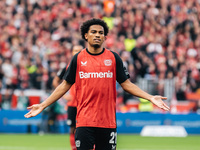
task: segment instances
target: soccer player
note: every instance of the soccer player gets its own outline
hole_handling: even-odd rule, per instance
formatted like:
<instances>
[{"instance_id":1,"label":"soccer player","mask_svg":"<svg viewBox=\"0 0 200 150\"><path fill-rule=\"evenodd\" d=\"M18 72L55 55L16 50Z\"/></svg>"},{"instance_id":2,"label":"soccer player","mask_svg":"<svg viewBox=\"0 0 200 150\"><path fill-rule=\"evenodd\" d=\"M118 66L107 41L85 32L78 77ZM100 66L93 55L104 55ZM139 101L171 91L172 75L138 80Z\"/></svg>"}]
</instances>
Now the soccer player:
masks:
<instances>
[{"instance_id":1,"label":"soccer player","mask_svg":"<svg viewBox=\"0 0 200 150\"><path fill-rule=\"evenodd\" d=\"M72 150L76 150L75 141L75 136L76 120L76 115L77 111L76 107L77 103L75 97L76 97L75 92L75 85L73 85L70 89L70 96L63 97L67 100L69 101L67 103L68 107L67 111L68 115L67 123L70 127L70 143ZM56 88L61 82L66 71L67 67L64 68L56 74L58 75L54 77L53 82L53 86ZM72 50L72 54L73 56L82 50L84 48L80 45L77 45L73 46Z\"/></svg>"},{"instance_id":2,"label":"soccer player","mask_svg":"<svg viewBox=\"0 0 200 150\"><path fill-rule=\"evenodd\" d=\"M93 18L84 22L81 27L81 32L82 38L88 42L88 48L84 49L73 57L65 75L64 80L44 102L30 106L28 109L32 109L24 116L28 118L35 116L41 112L48 106L54 102L70 89L70 88L75 82L76 95L77 105L76 128L75 139L77 150L92 150L95 143L95 150L116 150L116 139L117 135L116 130L116 80L121 85L124 90L135 96L143 98L148 100L160 108L167 111L170 109L163 101L163 99L168 99L159 95L154 96L147 93L131 82L128 78L128 73L123 66L121 58L116 53L102 47L108 33L108 28L106 23L102 20Z\"/></svg>"}]
</instances>

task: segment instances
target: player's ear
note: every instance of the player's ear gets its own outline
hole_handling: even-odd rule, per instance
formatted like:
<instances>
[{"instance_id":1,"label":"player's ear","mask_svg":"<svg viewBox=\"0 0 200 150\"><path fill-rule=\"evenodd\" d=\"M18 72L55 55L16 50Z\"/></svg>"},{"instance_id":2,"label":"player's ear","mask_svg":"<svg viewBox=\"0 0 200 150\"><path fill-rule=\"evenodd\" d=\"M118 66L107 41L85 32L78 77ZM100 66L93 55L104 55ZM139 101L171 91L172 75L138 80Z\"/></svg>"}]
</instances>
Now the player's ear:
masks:
<instances>
[{"instance_id":1,"label":"player's ear","mask_svg":"<svg viewBox=\"0 0 200 150\"><path fill-rule=\"evenodd\" d=\"M104 38L104 42L107 38L107 37L106 35Z\"/></svg>"},{"instance_id":2,"label":"player's ear","mask_svg":"<svg viewBox=\"0 0 200 150\"><path fill-rule=\"evenodd\" d=\"M89 34L85 33L85 39L88 40L88 35Z\"/></svg>"}]
</instances>

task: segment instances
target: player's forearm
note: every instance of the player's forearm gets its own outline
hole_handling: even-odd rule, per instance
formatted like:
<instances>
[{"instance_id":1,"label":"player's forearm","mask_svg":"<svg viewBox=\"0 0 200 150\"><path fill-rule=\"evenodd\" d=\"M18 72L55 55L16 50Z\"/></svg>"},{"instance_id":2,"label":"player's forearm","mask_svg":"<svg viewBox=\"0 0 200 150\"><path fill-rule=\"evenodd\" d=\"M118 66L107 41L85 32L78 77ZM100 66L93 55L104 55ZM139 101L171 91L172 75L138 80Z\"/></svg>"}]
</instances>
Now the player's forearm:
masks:
<instances>
[{"instance_id":1,"label":"player's forearm","mask_svg":"<svg viewBox=\"0 0 200 150\"><path fill-rule=\"evenodd\" d=\"M71 85L72 84L70 84L65 81L64 81L58 86L57 87L53 92L45 101L40 104L43 109L44 109L59 99L70 89Z\"/></svg>"},{"instance_id":2,"label":"player's forearm","mask_svg":"<svg viewBox=\"0 0 200 150\"><path fill-rule=\"evenodd\" d=\"M122 88L127 92L135 96L143 98L149 100L150 102L153 96L149 94L141 89L139 87L128 80L127 80L121 84Z\"/></svg>"}]
</instances>

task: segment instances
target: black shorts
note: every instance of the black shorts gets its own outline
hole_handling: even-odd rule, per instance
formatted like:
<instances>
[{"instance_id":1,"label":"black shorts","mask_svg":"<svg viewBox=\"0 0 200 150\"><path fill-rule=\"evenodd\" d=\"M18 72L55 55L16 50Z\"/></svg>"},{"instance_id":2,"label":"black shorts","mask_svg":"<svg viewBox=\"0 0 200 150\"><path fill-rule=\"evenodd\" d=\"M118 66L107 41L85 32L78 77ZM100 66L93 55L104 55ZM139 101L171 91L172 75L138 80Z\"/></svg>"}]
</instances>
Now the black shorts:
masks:
<instances>
[{"instance_id":1,"label":"black shorts","mask_svg":"<svg viewBox=\"0 0 200 150\"><path fill-rule=\"evenodd\" d=\"M78 108L74 107L69 106L67 112L68 113L67 124L68 125L71 127L76 127L76 119L77 109Z\"/></svg>"},{"instance_id":2,"label":"black shorts","mask_svg":"<svg viewBox=\"0 0 200 150\"><path fill-rule=\"evenodd\" d=\"M106 128L88 127L79 127L76 129L75 136L75 141L77 149L78 150L86 150L93 149L95 144L95 150L116 150L117 136L116 128Z\"/></svg>"}]
</instances>

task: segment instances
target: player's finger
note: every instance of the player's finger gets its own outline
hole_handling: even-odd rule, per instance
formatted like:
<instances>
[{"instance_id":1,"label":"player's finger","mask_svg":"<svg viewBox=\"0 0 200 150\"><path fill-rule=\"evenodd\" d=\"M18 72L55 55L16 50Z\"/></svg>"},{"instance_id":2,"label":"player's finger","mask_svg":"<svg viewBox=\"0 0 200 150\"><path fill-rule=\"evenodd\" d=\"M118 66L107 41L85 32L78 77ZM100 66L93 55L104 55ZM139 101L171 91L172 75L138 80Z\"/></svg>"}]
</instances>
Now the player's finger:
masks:
<instances>
[{"instance_id":1,"label":"player's finger","mask_svg":"<svg viewBox=\"0 0 200 150\"><path fill-rule=\"evenodd\" d=\"M164 110L169 111L171 109L164 107Z\"/></svg>"},{"instance_id":2,"label":"player's finger","mask_svg":"<svg viewBox=\"0 0 200 150\"><path fill-rule=\"evenodd\" d=\"M165 107L163 107L164 110L169 111L169 108Z\"/></svg>"},{"instance_id":3,"label":"player's finger","mask_svg":"<svg viewBox=\"0 0 200 150\"><path fill-rule=\"evenodd\" d=\"M32 109L33 107L34 106L31 106L27 107L27 109Z\"/></svg>"},{"instance_id":4,"label":"player's finger","mask_svg":"<svg viewBox=\"0 0 200 150\"><path fill-rule=\"evenodd\" d=\"M161 97L161 99L166 100L168 98L166 97Z\"/></svg>"},{"instance_id":5,"label":"player's finger","mask_svg":"<svg viewBox=\"0 0 200 150\"><path fill-rule=\"evenodd\" d=\"M168 109L170 109L170 107L164 103L163 105Z\"/></svg>"},{"instance_id":6,"label":"player's finger","mask_svg":"<svg viewBox=\"0 0 200 150\"><path fill-rule=\"evenodd\" d=\"M29 112L23 116L26 118L30 118L32 116L31 113L32 112Z\"/></svg>"},{"instance_id":7,"label":"player's finger","mask_svg":"<svg viewBox=\"0 0 200 150\"><path fill-rule=\"evenodd\" d=\"M166 104L163 104L162 109L166 110L167 111L171 110L170 109Z\"/></svg>"}]
</instances>

